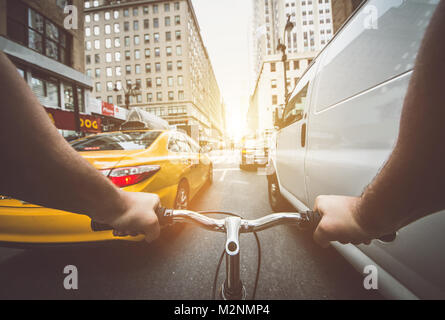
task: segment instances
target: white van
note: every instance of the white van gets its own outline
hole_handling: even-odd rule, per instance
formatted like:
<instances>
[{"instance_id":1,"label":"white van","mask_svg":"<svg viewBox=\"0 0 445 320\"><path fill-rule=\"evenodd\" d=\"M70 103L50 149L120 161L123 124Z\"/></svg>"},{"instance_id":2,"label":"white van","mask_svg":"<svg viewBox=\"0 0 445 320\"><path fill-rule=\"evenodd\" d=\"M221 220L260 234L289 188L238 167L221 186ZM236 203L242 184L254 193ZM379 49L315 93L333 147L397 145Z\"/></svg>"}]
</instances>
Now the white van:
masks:
<instances>
[{"instance_id":1,"label":"white van","mask_svg":"<svg viewBox=\"0 0 445 320\"><path fill-rule=\"evenodd\" d=\"M359 196L376 175L390 154L397 138L402 106L417 54L426 28L439 0L368 0L360 7L312 63L296 86L283 113L270 159L272 168L268 175L269 195L272 209L280 211L283 197L299 210L312 209L316 196L333 194ZM445 298L445 214L439 213L424 218L400 230L394 242L386 243L374 239L371 245L342 245L336 242L332 245L362 273L366 265L375 265L378 269L378 288L386 298Z\"/></svg>"}]
</instances>

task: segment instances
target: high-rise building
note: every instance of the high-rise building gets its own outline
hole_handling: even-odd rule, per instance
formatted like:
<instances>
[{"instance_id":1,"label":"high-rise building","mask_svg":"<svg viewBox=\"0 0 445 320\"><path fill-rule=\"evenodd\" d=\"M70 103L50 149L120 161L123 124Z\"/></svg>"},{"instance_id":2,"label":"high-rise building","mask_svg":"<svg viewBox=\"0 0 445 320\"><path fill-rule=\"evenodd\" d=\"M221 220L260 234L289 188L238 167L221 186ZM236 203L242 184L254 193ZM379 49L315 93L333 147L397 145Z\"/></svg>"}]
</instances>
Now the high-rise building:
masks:
<instances>
[{"instance_id":1,"label":"high-rise building","mask_svg":"<svg viewBox=\"0 0 445 320\"><path fill-rule=\"evenodd\" d=\"M83 0L47 0L43 1L21 0L0 0L0 50L6 54L16 66L18 71L27 82L53 122L64 136L68 136L82 132L96 132L100 130L100 120L86 113L86 106L92 87L92 81L85 75L84 52L84 39L83 20L78 18L83 16ZM64 11L65 7L71 3L79 9L75 12L70 10ZM68 18L69 23L65 26L64 21Z\"/></svg>"},{"instance_id":2,"label":"high-rise building","mask_svg":"<svg viewBox=\"0 0 445 320\"><path fill-rule=\"evenodd\" d=\"M314 58L333 36L333 26L331 4L331 0L253 0L253 41L255 86L250 101L248 113L248 125L251 132L260 131L273 128L273 114L276 109L284 107L285 101L285 84L282 57L282 52L277 48L279 44L284 42L286 46L287 61L286 66L286 84L289 93ZM288 17L294 25L293 29L288 32L284 32Z\"/></svg>"},{"instance_id":3,"label":"high-rise building","mask_svg":"<svg viewBox=\"0 0 445 320\"><path fill-rule=\"evenodd\" d=\"M113 1L98 0L85 2L85 61L87 74L94 79L93 91L96 98L121 106L125 106L125 91L131 87L139 87L130 98L130 108L138 107L163 118L173 125L189 129L195 139L203 140L223 135L225 121L221 95L207 51L202 40L198 23L192 4L190 0L151 0Z\"/></svg>"}]
</instances>

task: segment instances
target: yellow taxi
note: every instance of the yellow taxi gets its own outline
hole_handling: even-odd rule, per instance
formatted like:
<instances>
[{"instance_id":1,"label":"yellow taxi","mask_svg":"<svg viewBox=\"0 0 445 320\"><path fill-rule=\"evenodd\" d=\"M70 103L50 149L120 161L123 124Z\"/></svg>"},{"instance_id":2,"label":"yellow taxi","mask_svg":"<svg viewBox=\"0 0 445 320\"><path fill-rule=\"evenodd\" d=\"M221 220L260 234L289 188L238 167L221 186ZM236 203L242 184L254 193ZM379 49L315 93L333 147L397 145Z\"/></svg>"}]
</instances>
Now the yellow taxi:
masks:
<instances>
[{"instance_id":1,"label":"yellow taxi","mask_svg":"<svg viewBox=\"0 0 445 320\"><path fill-rule=\"evenodd\" d=\"M79 139L71 143L72 147L116 185L124 190L132 192L146 192L158 194L163 206L180 209L186 209L190 201L205 184L212 182L213 174L213 168L212 163L207 155L201 152L199 145L185 134L179 131L163 130L129 130L104 133L94 135ZM120 239L131 241L143 240L143 236L119 238L114 237L111 231L93 231L91 224L91 219L85 216L38 206L18 200L0 196L0 244L4 245L78 243ZM68 185L66 192L70 192Z\"/></svg>"}]
</instances>

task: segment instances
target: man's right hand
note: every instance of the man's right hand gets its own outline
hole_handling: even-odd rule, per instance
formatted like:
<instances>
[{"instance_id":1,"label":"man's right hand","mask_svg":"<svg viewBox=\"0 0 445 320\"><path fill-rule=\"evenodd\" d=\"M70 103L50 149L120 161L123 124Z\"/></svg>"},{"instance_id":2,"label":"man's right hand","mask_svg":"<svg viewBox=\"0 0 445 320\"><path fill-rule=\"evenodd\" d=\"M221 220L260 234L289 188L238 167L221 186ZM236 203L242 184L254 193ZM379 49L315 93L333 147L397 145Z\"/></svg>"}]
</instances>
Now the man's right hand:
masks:
<instances>
[{"instance_id":1,"label":"man's right hand","mask_svg":"<svg viewBox=\"0 0 445 320\"><path fill-rule=\"evenodd\" d=\"M103 222L113 227L114 228L113 235L121 237L126 236L136 236L143 233L147 242L150 242L159 237L160 231L159 223L155 211L160 204L160 200L157 194L129 192L121 191L126 210L122 213L117 215L109 215L113 218L105 218Z\"/></svg>"}]
</instances>

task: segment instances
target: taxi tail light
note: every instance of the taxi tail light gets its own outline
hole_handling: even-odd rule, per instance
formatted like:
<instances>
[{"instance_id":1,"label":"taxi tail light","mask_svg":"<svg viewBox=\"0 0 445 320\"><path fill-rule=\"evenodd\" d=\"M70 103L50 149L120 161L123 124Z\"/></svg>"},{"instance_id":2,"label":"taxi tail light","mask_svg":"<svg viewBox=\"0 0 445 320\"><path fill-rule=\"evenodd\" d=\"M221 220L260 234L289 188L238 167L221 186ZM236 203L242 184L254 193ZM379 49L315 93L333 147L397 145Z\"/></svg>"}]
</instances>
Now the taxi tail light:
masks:
<instances>
[{"instance_id":1,"label":"taxi tail light","mask_svg":"<svg viewBox=\"0 0 445 320\"><path fill-rule=\"evenodd\" d=\"M136 184L151 177L160 170L160 166L156 165L141 165L143 166L125 167L121 168L117 168L110 170L102 170L101 172L109 178L116 186L121 188Z\"/></svg>"}]
</instances>

